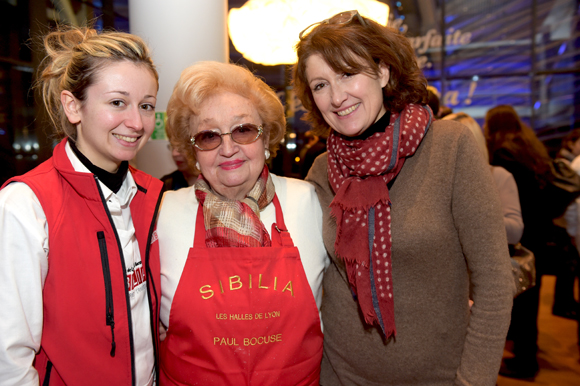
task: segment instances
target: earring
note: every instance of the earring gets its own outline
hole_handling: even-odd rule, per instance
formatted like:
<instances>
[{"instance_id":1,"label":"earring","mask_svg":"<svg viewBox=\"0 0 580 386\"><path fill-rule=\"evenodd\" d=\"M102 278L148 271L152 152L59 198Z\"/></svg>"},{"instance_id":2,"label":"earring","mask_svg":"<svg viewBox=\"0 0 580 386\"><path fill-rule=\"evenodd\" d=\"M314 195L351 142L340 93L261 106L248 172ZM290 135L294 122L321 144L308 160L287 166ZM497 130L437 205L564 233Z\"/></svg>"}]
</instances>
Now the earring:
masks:
<instances>
[{"instance_id":1,"label":"earring","mask_svg":"<svg viewBox=\"0 0 580 386\"><path fill-rule=\"evenodd\" d=\"M265 158L268 159L270 158L270 152L267 148L265 151Z\"/></svg>"},{"instance_id":2,"label":"earring","mask_svg":"<svg viewBox=\"0 0 580 386\"><path fill-rule=\"evenodd\" d=\"M195 162L197 163L195 165L197 169L201 171L200 165L199 162Z\"/></svg>"}]
</instances>

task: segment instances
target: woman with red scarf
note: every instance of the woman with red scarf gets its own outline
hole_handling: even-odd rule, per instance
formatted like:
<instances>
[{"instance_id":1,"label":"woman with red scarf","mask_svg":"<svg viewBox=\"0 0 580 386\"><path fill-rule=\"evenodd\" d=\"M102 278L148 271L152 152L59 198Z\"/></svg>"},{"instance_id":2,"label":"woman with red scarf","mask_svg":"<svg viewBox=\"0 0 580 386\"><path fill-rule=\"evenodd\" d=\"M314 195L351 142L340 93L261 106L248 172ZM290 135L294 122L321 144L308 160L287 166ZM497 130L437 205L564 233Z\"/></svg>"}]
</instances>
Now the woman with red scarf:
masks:
<instances>
[{"instance_id":1,"label":"woman with red scarf","mask_svg":"<svg viewBox=\"0 0 580 386\"><path fill-rule=\"evenodd\" d=\"M432 112L424 103L427 99L426 82L416 63L413 50L406 38L397 32L350 11L338 14L303 30L297 47L298 61L294 70L295 91L308 112L307 118L318 133L330 133L327 144L328 152L318 157L306 178L315 185L323 211L323 239L333 262L324 275L322 313L325 330L321 385L495 385L510 317L514 287L500 202L488 167L467 127L455 122L434 120ZM470 310L468 305L470 286L474 303Z\"/></svg>"},{"instance_id":2,"label":"woman with red scarf","mask_svg":"<svg viewBox=\"0 0 580 386\"><path fill-rule=\"evenodd\" d=\"M284 136L285 126L284 108L273 90L246 69L232 64L201 62L183 71L168 105L168 129L173 147L179 150L201 173L193 186L164 194L158 225L162 277L161 320L168 332L160 347L160 385L318 385L322 352L322 335L319 311L323 270L329 263L322 239L322 212L313 186L303 181L279 177L269 173L265 161L273 155Z\"/></svg>"}]
</instances>

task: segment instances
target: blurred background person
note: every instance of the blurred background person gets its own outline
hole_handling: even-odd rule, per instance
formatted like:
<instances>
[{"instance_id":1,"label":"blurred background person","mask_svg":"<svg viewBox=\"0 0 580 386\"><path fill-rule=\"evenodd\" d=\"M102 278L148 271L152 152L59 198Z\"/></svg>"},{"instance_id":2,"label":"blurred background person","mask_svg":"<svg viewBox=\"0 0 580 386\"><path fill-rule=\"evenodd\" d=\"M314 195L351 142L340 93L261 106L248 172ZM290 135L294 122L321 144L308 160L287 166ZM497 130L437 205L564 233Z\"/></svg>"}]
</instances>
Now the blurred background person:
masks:
<instances>
[{"instance_id":1,"label":"blurred background person","mask_svg":"<svg viewBox=\"0 0 580 386\"><path fill-rule=\"evenodd\" d=\"M351 11L341 13L311 26L301 33L297 49L298 60L294 69L295 90L307 112L306 117L317 133L329 134L326 153L316 159L306 179L315 185L323 211L323 237L333 264L325 271L322 313L325 330L321 385L355 384L438 385L464 384L495 385L503 351L513 296L513 280L500 204L487 163L479 153L474 138L464 126L452 121L434 121L431 110L427 105L427 83L418 67L408 39L398 32ZM473 308L468 303L470 282L473 286Z\"/></svg>"},{"instance_id":2,"label":"blurred background person","mask_svg":"<svg viewBox=\"0 0 580 386\"><path fill-rule=\"evenodd\" d=\"M451 108L443 104L441 100L441 96L439 91L435 86L427 86L428 98L427 103L431 109L435 118L440 119L452 113L453 111Z\"/></svg>"},{"instance_id":3,"label":"blurred background person","mask_svg":"<svg viewBox=\"0 0 580 386\"><path fill-rule=\"evenodd\" d=\"M427 103L431 109L434 117L438 117L440 106L440 95L438 90L433 86L427 86L428 95L428 99Z\"/></svg>"},{"instance_id":4,"label":"blurred background person","mask_svg":"<svg viewBox=\"0 0 580 386\"><path fill-rule=\"evenodd\" d=\"M437 118L441 119L448 115L453 113L453 109L449 107L444 105L440 105L439 112L437 116Z\"/></svg>"},{"instance_id":5,"label":"blurred background person","mask_svg":"<svg viewBox=\"0 0 580 386\"><path fill-rule=\"evenodd\" d=\"M164 184L163 191L176 190L186 187L192 186L199 174L195 167L189 164L188 160L180 153L178 149L172 147L171 143L167 145L171 151L172 158L178 169L160 178Z\"/></svg>"},{"instance_id":6,"label":"blurred background person","mask_svg":"<svg viewBox=\"0 0 580 386\"><path fill-rule=\"evenodd\" d=\"M315 134L311 129L305 133L305 140L308 140L308 143L300 150L301 169L300 171L302 179L304 179L308 173L314 161L318 156L326 151L326 142L325 138Z\"/></svg>"},{"instance_id":7,"label":"blurred background person","mask_svg":"<svg viewBox=\"0 0 580 386\"><path fill-rule=\"evenodd\" d=\"M558 219L556 223L565 227L570 238L562 240L562 253L557 260L558 264L556 274L557 277L554 296L554 303L552 311L554 315L572 319L578 319L578 309L579 305L574 296L574 285L578 276L578 268L580 261L579 249L580 243L580 198L577 198L574 202L569 205L563 218L563 223ZM563 138L561 148L556 157L569 165L571 169L580 175L580 129L575 129Z\"/></svg>"},{"instance_id":8,"label":"blurred background person","mask_svg":"<svg viewBox=\"0 0 580 386\"><path fill-rule=\"evenodd\" d=\"M165 193L157 227L160 243L162 281L161 320L168 332L161 345L161 383L165 385L201 384L262 385L319 385L322 335L319 311L322 294L322 275L329 261L322 241L322 212L313 186L303 181L275 176L269 172L265 160L274 155L284 135L286 122L283 105L272 89L246 69L232 64L200 62L183 71L168 104L168 131L172 133L172 144L202 173L192 187Z\"/></svg>"},{"instance_id":9,"label":"blurred background person","mask_svg":"<svg viewBox=\"0 0 580 386\"><path fill-rule=\"evenodd\" d=\"M549 203L545 199L544 189L551 181L551 160L543 144L532 130L521 121L516 111L510 105L499 105L489 110L486 114L484 128L491 164L503 167L513 175L517 185L524 227L521 243L535 254L536 262L536 285L514 299L511 322L507 339L513 342L513 358L504 359L500 371L501 375L518 378L534 378L538 370L537 353L537 321L541 280L548 257L547 252L548 236L553 225Z\"/></svg>"}]
</instances>

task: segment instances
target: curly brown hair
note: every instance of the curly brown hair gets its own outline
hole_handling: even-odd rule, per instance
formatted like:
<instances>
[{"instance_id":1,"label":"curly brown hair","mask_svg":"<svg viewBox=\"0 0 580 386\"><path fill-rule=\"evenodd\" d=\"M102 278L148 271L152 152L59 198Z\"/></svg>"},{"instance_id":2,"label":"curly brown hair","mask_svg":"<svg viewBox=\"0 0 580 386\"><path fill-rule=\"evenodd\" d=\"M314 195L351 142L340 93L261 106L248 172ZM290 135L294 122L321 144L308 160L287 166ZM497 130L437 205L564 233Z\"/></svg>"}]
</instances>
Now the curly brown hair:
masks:
<instances>
[{"instance_id":1,"label":"curly brown hair","mask_svg":"<svg viewBox=\"0 0 580 386\"><path fill-rule=\"evenodd\" d=\"M295 92L307 112L303 118L310 123L317 134L326 134L330 128L315 104L306 74L306 66L309 57L318 53L336 73L364 73L374 77L378 77L381 63L390 68L390 77L388 83L383 89L383 102L387 110L397 112L402 110L405 105L412 103L425 104L428 98L427 82L417 64L414 51L406 37L393 28L383 26L367 18L362 17L363 25L355 18L350 22L345 24L335 23L321 23L311 30L296 46L298 60L293 69L293 83Z\"/></svg>"}]
</instances>

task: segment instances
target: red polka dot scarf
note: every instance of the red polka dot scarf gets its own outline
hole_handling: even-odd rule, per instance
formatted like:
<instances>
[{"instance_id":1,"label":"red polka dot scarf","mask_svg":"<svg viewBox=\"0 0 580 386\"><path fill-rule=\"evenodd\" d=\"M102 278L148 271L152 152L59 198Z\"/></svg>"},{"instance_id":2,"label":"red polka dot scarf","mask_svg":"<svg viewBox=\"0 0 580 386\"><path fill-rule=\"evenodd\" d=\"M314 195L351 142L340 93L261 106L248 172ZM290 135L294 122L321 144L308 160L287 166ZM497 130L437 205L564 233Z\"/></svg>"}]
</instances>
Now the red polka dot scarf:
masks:
<instances>
[{"instance_id":1,"label":"red polka dot scarf","mask_svg":"<svg viewBox=\"0 0 580 386\"><path fill-rule=\"evenodd\" d=\"M403 166L405 158L413 155L431 124L432 114L428 107L410 104L401 113L391 113L390 122L385 131L376 133L365 139L352 139L341 135L332 130L328 140L328 164L329 182L336 195L330 205L332 216L336 217L337 231L335 246L336 255L345 261L349 281L357 298L366 322L371 325L375 324L379 325L386 339L395 335L394 307L391 256L391 205L387 184L395 178Z\"/></svg>"}]
</instances>

